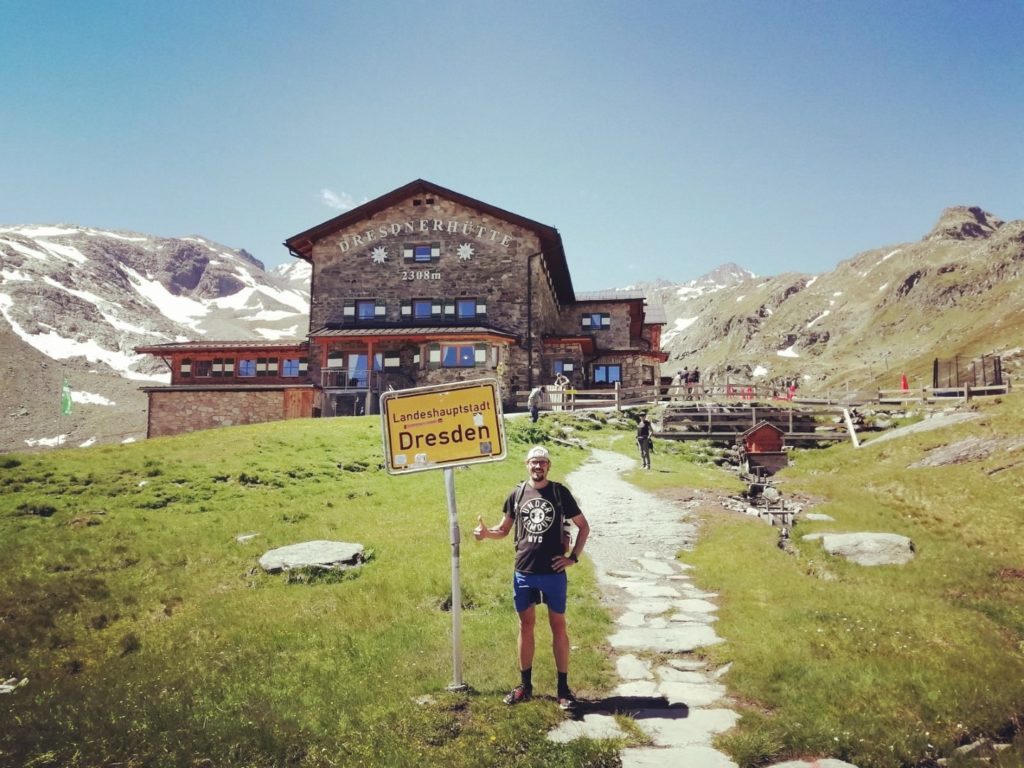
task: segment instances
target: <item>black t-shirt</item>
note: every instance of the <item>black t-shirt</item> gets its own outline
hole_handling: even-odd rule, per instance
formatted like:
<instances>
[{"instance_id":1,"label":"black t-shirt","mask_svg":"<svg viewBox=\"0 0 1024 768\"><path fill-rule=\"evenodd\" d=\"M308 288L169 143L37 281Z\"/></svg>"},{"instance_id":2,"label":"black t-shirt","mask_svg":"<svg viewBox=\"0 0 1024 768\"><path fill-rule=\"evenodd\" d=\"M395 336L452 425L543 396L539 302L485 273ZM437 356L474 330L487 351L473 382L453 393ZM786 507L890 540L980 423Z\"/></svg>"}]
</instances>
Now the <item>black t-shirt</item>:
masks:
<instances>
[{"instance_id":1,"label":"black t-shirt","mask_svg":"<svg viewBox=\"0 0 1024 768\"><path fill-rule=\"evenodd\" d=\"M545 487L539 490L533 488L527 483L524 487L518 510L514 509L518 488L512 491L507 498L503 510L504 516L513 519L513 529L520 532L516 547L515 569L521 573L539 574L556 573L551 563L554 557L566 554L563 545L563 522L582 514L577 502L568 489L550 480Z\"/></svg>"}]
</instances>

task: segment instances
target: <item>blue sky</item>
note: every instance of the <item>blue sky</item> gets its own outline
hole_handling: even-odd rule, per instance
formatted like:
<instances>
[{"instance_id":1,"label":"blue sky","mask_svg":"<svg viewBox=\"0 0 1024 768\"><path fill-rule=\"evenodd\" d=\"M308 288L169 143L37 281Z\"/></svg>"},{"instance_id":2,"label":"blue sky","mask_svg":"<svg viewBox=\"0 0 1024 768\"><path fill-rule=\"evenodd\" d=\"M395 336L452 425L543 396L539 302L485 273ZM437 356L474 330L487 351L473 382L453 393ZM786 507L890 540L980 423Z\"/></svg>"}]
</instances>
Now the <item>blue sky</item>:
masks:
<instances>
[{"instance_id":1,"label":"blue sky","mask_svg":"<svg viewBox=\"0 0 1024 768\"><path fill-rule=\"evenodd\" d=\"M596 290L659 277L682 283L730 260L761 275L826 272L857 252L921 238L949 205L978 205L1006 220L1024 218L1024 2L1010 2L721 2L601 1L268 2L232 0L115 2L0 0L0 224L74 224L171 236L198 234L252 253L269 267L291 261L282 240L419 177L559 229L577 290Z\"/></svg>"}]
</instances>

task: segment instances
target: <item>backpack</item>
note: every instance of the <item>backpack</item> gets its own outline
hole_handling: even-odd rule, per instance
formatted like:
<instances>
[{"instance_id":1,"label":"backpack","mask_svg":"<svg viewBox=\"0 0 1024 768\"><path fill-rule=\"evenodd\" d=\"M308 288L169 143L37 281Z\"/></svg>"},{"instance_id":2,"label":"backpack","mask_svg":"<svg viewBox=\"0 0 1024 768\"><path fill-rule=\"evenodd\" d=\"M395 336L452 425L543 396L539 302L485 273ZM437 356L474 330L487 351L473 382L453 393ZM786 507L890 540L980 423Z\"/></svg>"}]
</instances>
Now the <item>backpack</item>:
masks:
<instances>
[{"instance_id":1,"label":"backpack","mask_svg":"<svg viewBox=\"0 0 1024 768\"><path fill-rule=\"evenodd\" d=\"M524 495L527 481L523 480L516 487L513 503L513 510L515 515L514 534L514 542L517 546L522 534L522 528L521 517L518 513L518 509ZM564 517L561 494L562 488L561 484L554 481L549 481L553 488L554 504L556 513L561 520L563 532L568 524L568 520Z\"/></svg>"}]
</instances>

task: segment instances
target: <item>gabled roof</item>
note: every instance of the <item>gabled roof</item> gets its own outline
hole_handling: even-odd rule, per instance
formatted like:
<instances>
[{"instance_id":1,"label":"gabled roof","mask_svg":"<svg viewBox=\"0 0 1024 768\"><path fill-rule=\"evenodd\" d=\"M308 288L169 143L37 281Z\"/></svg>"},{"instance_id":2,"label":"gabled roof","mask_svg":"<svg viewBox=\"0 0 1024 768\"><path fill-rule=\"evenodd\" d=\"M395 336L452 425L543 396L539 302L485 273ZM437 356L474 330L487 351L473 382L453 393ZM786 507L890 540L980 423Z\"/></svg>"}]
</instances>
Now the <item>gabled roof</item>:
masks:
<instances>
[{"instance_id":1,"label":"gabled roof","mask_svg":"<svg viewBox=\"0 0 1024 768\"><path fill-rule=\"evenodd\" d=\"M781 435L786 435L785 431L777 426L767 421L763 420L745 431L741 433L742 438L748 436L767 428L772 430Z\"/></svg>"},{"instance_id":2,"label":"gabled roof","mask_svg":"<svg viewBox=\"0 0 1024 768\"><path fill-rule=\"evenodd\" d=\"M648 296L645 292L636 290L613 290L600 291L576 293L576 303L588 303L641 302L643 307L644 315L643 321L645 325L667 324L667 320L663 306L656 295Z\"/></svg>"},{"instance_id":3,"label":"gabled roof","mask_svg":"<svg viewBox=\"0 0 1024 768\"><path fill-rule=\"evenodd\" d=\"M559 300L563 303L575 302L575 296L560 235L556 229L427 181L418 179L318 225L286 239L284 244L294 256L311 262L312 248L316 241L366 219L415 195L422 194L437 195L532 231L537 235Z\"/></svg>"}]
</instances>

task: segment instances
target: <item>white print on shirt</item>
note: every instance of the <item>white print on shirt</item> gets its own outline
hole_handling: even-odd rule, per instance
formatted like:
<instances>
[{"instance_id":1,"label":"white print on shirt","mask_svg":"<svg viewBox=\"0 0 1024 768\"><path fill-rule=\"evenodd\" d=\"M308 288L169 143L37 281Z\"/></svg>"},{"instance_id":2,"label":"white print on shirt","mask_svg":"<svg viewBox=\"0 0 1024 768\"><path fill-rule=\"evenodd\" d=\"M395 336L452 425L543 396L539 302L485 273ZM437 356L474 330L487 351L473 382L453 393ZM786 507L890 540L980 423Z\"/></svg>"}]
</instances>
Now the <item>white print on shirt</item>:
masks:
<instances>
[{"instance_id":1,"label":"white print on shirt","mask_svg":"<svg viewBox=\"0 0 1024 768\"><path fill-rule=\"evenodd\" d=\"M525 541L529 543L541 543L544 534L553 524L555 515L554 507L550 502L540 496L526 502L520 508L520 514L523 518L524 532Z\"/></svg>"}]
</instances>

